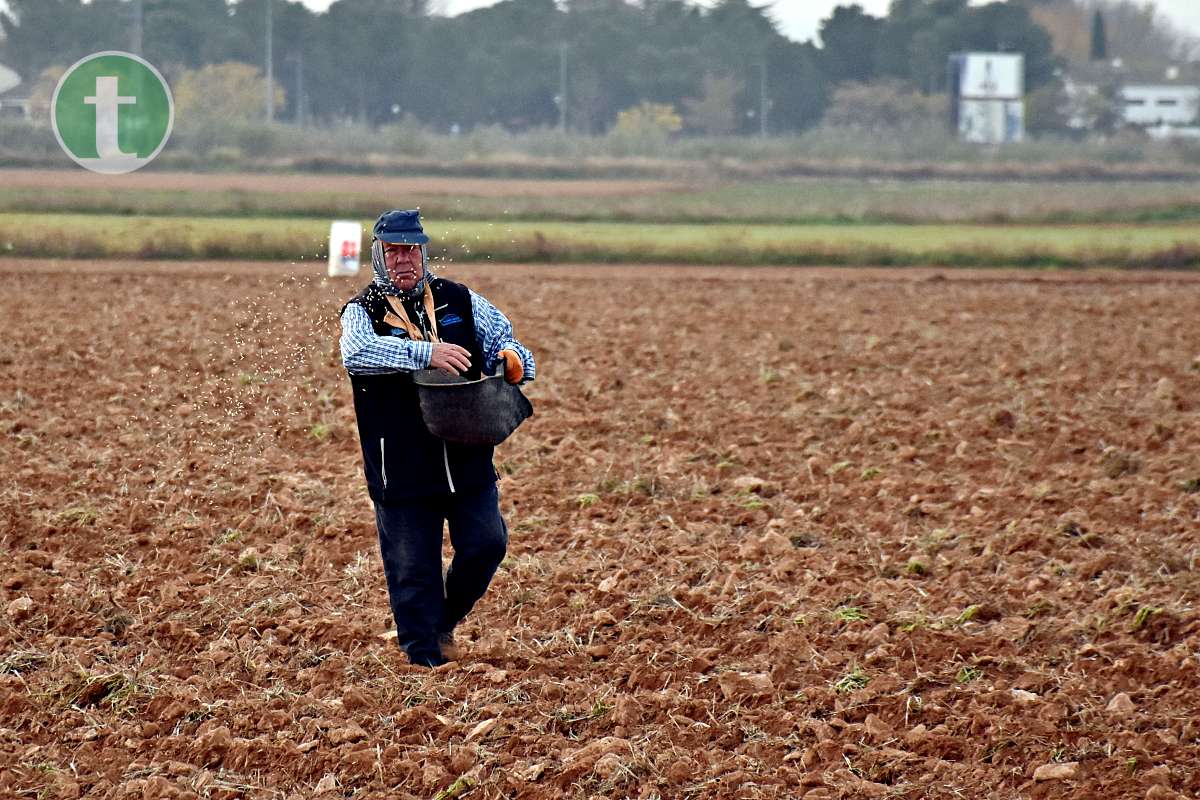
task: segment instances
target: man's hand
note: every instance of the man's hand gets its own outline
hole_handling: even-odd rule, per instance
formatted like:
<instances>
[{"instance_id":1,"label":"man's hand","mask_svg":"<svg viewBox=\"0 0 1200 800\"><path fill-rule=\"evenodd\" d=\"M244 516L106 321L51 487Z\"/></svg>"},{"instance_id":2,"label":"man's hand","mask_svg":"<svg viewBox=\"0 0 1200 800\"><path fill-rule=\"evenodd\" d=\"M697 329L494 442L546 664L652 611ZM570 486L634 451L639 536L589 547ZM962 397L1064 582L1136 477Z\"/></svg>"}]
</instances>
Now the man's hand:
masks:
<instances>
[{"instance_id":1,"label":"man's hand","mask_svg":"<svg viewBox=\"0 0 1200 800\"><path fill-rule=\"evenodd\" d=\"M512 384L517 384L522 380L524 373L523 363L520 357L514 350L509 349L505 349L500 351L499 355L502 360L504 371L504 376L507 383Z\"/></svg>"},{"instance_id":2,"label":"man's hand","mask_svg":"<svg viewBox=\"0 0 1200 800\"><path fill-rule=\"evenodd\" d=\"M468 370L471 366L469 352L463 347L451 343L440 342L433 344L430 362L430 366L453 375L458 375Z\"/></svg>"}]
</instances>

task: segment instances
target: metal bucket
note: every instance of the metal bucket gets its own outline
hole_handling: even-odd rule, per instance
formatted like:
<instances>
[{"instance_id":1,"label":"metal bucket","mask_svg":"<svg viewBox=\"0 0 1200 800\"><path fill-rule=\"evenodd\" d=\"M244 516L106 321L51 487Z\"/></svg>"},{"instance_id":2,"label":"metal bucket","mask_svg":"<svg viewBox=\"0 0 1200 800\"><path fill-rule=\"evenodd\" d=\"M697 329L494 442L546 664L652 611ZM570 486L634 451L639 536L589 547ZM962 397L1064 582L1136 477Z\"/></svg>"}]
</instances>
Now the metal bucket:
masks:
<instances>
[{"instance_id":1,"label":"metal bucket","mask_svg":"<svg viewBox=\"0 0 1200 800\"><path fill-rule=\"evenodd\" d=\"M533 406L517 386L508 384L501 374L469 380L435 369L426 369L413 372L424 422L432 434L448 441L480 445L497 445L506 439L522 422L533 414Z\"/></svg>"}]
</instances>

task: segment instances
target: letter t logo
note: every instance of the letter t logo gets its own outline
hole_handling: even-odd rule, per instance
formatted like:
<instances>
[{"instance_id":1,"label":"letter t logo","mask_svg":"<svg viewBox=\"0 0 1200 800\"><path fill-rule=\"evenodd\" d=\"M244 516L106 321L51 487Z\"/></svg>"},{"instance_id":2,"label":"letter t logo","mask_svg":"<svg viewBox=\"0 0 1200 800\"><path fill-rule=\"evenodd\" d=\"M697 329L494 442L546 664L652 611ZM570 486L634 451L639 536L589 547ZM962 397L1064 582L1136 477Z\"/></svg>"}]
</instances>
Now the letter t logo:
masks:
<instances>
[{"instance_id":1,"label":"letter t logo","mask_svg":"<svg viewBox=\"0 0 1200 800\"><path fill-rule=\"evenodd\" d=\"M126 153L121 151L118 140L118 114L120 105L136 104L137 100L135 96L121 96L118 92L118 78L114 76L97 76L95 95L84 97L84 103L96 106L95 144L100 159L116 159L137 158L136 153Z\"/></svg>"},{"instance_id":2,"label":"letter t logo","mask_svg":"<svg viewBox=\"0 0 1200 800\"><path fill-rule=\"evenodd\" d=\"M133 172L157 157L169 138L174 119L174 104L167 83L155 68L139 56L121 51L103 51L83 57L65 72L55 88L51 101L51 119L55 137L65 153L77 164L94 172L113 175Z\"/></svg>"}]
</instances>

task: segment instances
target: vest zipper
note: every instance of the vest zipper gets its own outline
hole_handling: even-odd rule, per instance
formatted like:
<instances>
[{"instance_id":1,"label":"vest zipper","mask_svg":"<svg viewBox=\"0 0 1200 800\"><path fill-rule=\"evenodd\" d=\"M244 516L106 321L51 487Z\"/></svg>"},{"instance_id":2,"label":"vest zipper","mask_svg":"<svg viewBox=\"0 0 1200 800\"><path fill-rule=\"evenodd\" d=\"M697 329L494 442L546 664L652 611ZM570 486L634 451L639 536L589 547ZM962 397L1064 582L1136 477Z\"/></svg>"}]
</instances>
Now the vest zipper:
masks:
<instances>
[{"instance_id":1,"label":"vest zipper","mask_svg":"<svg viewBox=\"0 0 1200 800\"><path fill-rule=\"evenodd\" d=\"M383 487L385 490L387 487L386 463L385 454L385 439L381 436L380 441L381 467L381 472Z\"/></svg>"},{"instance_id":2,"label":"vest zipper","mask_svg":"<svg viewBox=\"0 0 1200 800\"><path fill-rule=\"evenodd\" d=\"M444 440L443 443L443 451L445 470L447 480L450 493L455 493L455 488L452 480L448 458L448 449Z\"/></svg>"}]
</instances>

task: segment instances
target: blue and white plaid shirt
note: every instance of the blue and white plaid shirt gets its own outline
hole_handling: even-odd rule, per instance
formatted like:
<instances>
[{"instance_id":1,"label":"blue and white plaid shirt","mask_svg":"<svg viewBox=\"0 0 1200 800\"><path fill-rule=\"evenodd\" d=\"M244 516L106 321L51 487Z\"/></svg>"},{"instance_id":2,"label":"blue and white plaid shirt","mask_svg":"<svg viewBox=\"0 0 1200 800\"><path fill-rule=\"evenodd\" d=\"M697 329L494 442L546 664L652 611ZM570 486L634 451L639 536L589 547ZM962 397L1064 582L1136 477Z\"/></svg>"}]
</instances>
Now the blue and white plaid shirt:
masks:
<instances>
[{"instance_id":1,"label":"blue and white plaid shirt","mask_svg":"<svg viewBox=\"0 0 1200 800\"><path fill-rule=\"evenodd\" d=\"M343 364L350 373L368 375L429 368L433 344L427 341L416 341L402 337L376 335L366 309L356 303L350 303L341 316L342 333L340 343ZM501 350L514 350L522 360L524 369L523 383L533 380L536 375L536 366L532 353L514 338L512 325L506 316L485 298L469 289L475 323L475 333L484 355L483 371L493 375Z\"/></svg>"}]
</instances>

